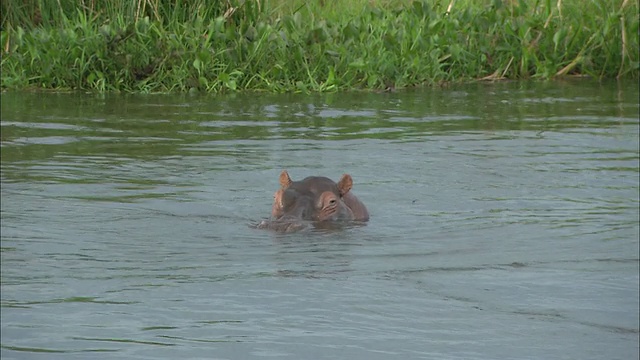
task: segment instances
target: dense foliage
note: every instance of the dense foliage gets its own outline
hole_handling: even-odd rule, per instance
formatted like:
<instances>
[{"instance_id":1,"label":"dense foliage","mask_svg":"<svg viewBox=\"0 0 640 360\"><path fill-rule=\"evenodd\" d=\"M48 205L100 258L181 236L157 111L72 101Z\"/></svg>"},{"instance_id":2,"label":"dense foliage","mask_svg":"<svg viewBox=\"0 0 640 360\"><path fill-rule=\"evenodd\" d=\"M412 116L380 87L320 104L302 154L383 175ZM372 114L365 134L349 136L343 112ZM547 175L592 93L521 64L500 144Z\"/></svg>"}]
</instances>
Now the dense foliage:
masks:
<instances>
[{"instance_id":1,"label":"dense foliage","mask_svg":"<svg viewBox=\"0 0 640 360\"><path fill-rule=\"evenodd\" d=\"M455 1L360 1L308 2L240 0L232 1L196 0L188 2L165 0L142 0L132 1L86 0L32 1L8 0L2 2L1 44L2 88L84 89L99 91L155 92L188 91L216 92L241 90L292 91L332 91L358 88L373 89L397 88L454 81L536 78L546 79L569 75L587 75L600 78L619 77L638 78L638 6L636 1L529 0Z\"/></svg>"}]
</instances>

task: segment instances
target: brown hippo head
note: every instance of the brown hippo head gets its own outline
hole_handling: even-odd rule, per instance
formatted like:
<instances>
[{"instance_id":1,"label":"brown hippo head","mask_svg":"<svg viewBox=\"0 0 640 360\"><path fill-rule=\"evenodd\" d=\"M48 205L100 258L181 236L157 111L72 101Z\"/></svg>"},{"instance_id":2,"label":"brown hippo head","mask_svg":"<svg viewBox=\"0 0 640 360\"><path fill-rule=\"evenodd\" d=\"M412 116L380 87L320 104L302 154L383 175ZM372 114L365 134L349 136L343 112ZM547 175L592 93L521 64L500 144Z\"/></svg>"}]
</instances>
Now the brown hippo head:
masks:
<instances>
[{"instance_id":1,"label":"brown hippo head","mask_svg":"<svg viewBox=\"0 0 640 360\"><path fill-rule=\"evenodd\" d=\"M365 206L350 191L353 185L353 181L350 175L344 174L337 183L326 177L312 176L299 181L293 181L286 170L281 173L279 181L281 188L275 192L271 221L262 223L257 227L288 231L299 230L301 221L325 222L332 221L345 221L352 220L367 221L369 216Z\"/></svg>"}]
</instances>

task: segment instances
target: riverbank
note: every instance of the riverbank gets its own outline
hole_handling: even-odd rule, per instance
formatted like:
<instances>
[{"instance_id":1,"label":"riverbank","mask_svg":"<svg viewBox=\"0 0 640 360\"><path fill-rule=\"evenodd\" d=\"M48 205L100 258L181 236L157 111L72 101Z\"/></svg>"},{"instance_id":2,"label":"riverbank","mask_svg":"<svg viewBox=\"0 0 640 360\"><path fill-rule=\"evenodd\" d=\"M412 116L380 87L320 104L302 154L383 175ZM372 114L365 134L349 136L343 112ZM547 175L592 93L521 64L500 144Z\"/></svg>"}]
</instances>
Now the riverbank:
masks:
<instances>
[{"instance_id":1,"label":"riverbank","mask_svg":"<svg viewBox=\"0 0 640 360\"><path fill-rule=\"evenodd\" d=\"M544 79L574 75L601 78L638 78L638 4L630 0L584 2L579 0L547 1L448 1L436 4L431 1L348 1L324 2L246 1L240 4L206 0L198 0L182 7L173 2L122 1L92 2L91 7L77 0L46 2L50 9L34 5L11 8L12 2L3 2L1 80L1 89L79 89L100 92L219 92L247 90L277 92L320 92L359 89L379 90L464 81L535 78Z\"/></svg>"}]
</instances>

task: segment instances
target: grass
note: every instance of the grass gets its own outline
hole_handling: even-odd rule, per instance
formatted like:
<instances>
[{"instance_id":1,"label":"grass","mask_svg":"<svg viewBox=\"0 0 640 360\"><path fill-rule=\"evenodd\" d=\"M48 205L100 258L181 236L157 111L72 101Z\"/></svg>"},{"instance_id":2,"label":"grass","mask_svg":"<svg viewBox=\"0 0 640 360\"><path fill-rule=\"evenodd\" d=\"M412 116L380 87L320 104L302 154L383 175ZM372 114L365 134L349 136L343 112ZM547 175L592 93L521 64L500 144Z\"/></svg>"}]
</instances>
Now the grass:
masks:
<instances>
[{"instance_id":1,"label":"grass","mask_svg":"<svg viewBox=\"0 0 640 360\"><path fill-rule=\"evenodd\" d=\"M573 75L601 78L638 78L638 6L636 1L582 0L403 1L399 0L316 0L228 1L196 0L189 2L158 0L115 1L93 0L21 1L2 1L1 45L2 89L80 89L101 92L221 92L246 90L280 92L318 92L366 89L378 90L465 81L511 79L545 79Z\"/></svg>"}]
</instances>

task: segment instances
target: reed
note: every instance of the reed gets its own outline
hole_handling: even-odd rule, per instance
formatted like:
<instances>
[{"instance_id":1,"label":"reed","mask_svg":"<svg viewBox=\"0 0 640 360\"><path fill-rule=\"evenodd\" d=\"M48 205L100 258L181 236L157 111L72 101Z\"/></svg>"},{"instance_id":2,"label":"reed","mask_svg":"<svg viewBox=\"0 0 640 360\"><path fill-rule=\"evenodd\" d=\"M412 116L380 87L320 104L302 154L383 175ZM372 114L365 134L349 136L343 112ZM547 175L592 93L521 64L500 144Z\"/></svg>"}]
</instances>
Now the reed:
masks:
<instances>
[{"instance_id":1,"label":"reed","mask_svg":"<svg viewBox=\"0 0 640 360\"><path fill-rule=\"evenodd\" d=\"M28 1L8 0L2 2L1 59L3 89L35 88L138 92L168 92L177 91L218 92L248 90L279 92L316 92L358 89L387 89L463 81L536 78L549 79L565 76L590 76L600 78L638 78L638 7L637 2L601 0L586 2L579 0L493 0L489 1L459 0L436 1L364 0L305 1L301 0L261 0L227 1L197 0L186 2L163 0L86 0Z\"/></svg>"}]
</instances>

